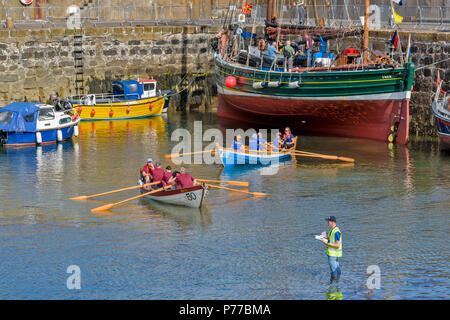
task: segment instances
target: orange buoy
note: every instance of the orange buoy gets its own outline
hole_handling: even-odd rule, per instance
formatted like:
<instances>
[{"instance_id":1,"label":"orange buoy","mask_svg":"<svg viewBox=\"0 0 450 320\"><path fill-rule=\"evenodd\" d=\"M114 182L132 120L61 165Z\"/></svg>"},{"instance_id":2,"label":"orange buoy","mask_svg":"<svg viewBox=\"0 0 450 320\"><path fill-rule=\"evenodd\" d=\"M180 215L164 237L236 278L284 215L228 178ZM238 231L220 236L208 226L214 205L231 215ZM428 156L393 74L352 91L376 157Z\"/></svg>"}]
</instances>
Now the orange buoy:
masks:
<instances>
[{"instance_id":1,"label":"orange buoy","mask_svg":"<svg viewBox=\"0 0 450 320\"><path fill-rule=\"evenodd\" d=\"M95 114L95 110L93 108L90 113L90 114L92 118Z\"/></svg>"},{"instance_id":2,"label":"orange buoy","mask_svg":"<svg viewBox=\"0 0 450 320\"><path fill-rule=\"evenodd\" d=\"M109 113L109 115L111 118L114 114L114 111L111 109Z\"/></svg>"},{"instance_id":3,"label":"orange buoy","mask_svg":"<svg viewBox=\"0 0 450 320\"><path fill-rule=\"evenodd\" d=\"M154 106L154 104L152 103L149 104L149 108L151 111Z\"/></svg>"}]
</instances>

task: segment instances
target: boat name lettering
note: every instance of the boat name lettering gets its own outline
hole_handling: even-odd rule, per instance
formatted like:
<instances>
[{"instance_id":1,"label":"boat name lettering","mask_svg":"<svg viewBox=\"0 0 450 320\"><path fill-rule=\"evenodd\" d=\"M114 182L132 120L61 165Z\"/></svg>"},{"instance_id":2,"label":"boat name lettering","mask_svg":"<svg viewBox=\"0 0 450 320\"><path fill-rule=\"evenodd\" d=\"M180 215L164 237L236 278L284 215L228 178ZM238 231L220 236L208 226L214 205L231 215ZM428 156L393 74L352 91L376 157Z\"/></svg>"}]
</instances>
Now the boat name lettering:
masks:
<instances>
[{"instance_id":1,"label":"boat name lettering","mask_svg":"<svg viewBox=\"0 0 450 320\"><path fill-rule=\"evenodd\" d=\"M382 78L384 79L388 79L392 78L392 75L383 75Z\"/></svg>"},{"instance_id":2,"label":"boat name lettering","mask_svg":"<svg viewBox=\"0 0 450 320\"><path fill-rule=\"evenodd\" d=\"M196 200L196 196L195 193L191 192L187 193L186 192L186 196L187 200L192 201Z\"/></svg>"}]
</instances>

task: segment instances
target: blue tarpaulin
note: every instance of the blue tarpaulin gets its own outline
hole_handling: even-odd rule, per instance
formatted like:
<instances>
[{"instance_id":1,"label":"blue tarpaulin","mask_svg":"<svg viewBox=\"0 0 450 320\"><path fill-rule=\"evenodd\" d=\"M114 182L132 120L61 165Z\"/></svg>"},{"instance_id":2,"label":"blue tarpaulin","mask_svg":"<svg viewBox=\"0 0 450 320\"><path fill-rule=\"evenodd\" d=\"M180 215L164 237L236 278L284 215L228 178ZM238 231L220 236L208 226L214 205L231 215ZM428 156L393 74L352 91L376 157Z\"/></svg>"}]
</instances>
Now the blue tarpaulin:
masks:
<instances>
[{"instance_id":1,"label":"blue tarpaulin","mask_svg":"<svg viewBox=\"0 0 450 320\"><path fill-rule=\"evenodd\" d=\"M14 102L6 106L0 108L0 130L7 132L36 132L36 126L39 108L41 104L20 102Z\"/></svg>"},{"instance_id":2,"label":"blue tarpaulin","mask_svg":"<svg viewBox=\"0 0 450 320\"><path fill-rule=\"evenodd\" d=\"M244 31L241 34L241 36L245 39L251 38L255 38L256 36L256 34L254 33L252 33Z\"/></svg>"}]
</instances>

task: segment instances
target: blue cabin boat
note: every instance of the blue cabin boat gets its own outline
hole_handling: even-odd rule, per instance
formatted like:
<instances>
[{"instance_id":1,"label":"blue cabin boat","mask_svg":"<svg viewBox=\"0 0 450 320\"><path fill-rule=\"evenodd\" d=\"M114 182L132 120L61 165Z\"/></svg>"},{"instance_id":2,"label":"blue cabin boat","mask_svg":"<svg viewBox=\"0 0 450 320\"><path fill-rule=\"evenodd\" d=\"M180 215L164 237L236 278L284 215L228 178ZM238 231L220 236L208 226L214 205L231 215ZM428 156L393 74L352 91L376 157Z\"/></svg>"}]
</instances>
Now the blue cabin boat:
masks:
<instances>
[{"instance_id":1,"label":"blue cabin boat","mask_svg":"<svg viewBox=\"0 0 450 320\"><path fill-rule=\"evenodd\" d=\"M72 107L66 110L50 105L39 103L14 102L4 107L0 108L0 145L9 146L28 146L46 144L58 142L69 139L74 135L78 136L78 124L80 121L78 114L73 112Z\"/></svg>"}]
</instances>

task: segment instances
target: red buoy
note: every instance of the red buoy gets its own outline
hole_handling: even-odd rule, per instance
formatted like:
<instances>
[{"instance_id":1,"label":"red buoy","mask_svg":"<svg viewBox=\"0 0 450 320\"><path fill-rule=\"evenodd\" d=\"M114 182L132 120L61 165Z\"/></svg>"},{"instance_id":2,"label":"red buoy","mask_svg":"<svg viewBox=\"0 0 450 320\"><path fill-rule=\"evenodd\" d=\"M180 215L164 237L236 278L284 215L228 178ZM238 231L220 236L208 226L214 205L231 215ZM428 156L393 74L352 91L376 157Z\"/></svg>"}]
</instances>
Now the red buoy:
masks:
<instances>
[{"instance_id":1,"label":"red buoy","mask_svg":"<svg viewBox=\"0 0 450 320\"><path fill-rule=\"evenodd\" d=\"M90 114L92 118L95 114L95 110L93 108L90 113Z\"/></svg>"},{"instance_id":2,"label":"red buoy","mask_svg":"<svg viewBox=\"0 0 450 320\"><path fill-rule=\"evenodd\" d=\"M245 81L246 82L244 78L238 78L237 83L241 86L245 85Z\"/></svg>"},{"instance_id":3,"label":"red buoy","mask_svg":"<svg viewBox=\"0 0 450 320\"><path fill-rule=\"evenodd\" d=\"M112 110L110 110L109 115L111 118L114 114L114 111Z\"/></svg>"},{"instance_id":4,"label":"red buoy","mask_svg":"<svg viewBox=\"0 0 450 320\"><path fill-rule=\"evenodd\" d=\"M78 107L77 111L79 112L77 113L81 113L82 111L82 107Z\"/></svg>"},{"instance_id":5,"label":"red buoy","mask_svg":"<svg viewBox=\"0 0 450 320\"><path fill-rule=\"evenodd\" d=\"M236 86L236 82L237 82L235 77L231 75L227 77L225 81L225 85L230 88L232 88Z\"/></svg>"},{"instance_id":6,"label":"red buoy","mask_svg":"<svg viewBox=\"0 0 450 320\"><path fill-rule=\"evenodd\" d=\"M154 106L154 104L152 103L149 104L149 108L151 111Z\"/></svg>"},{"instance_id":7,"label":"red buoy","mask_svg":"<svg viewBox=\"0 0 450 320\"><path fill-rule=\"evenodd\" d=\"M127 114L130 113L131 109L129 106L128 106L126 110Z\"/></svg>"}]
</instances>

